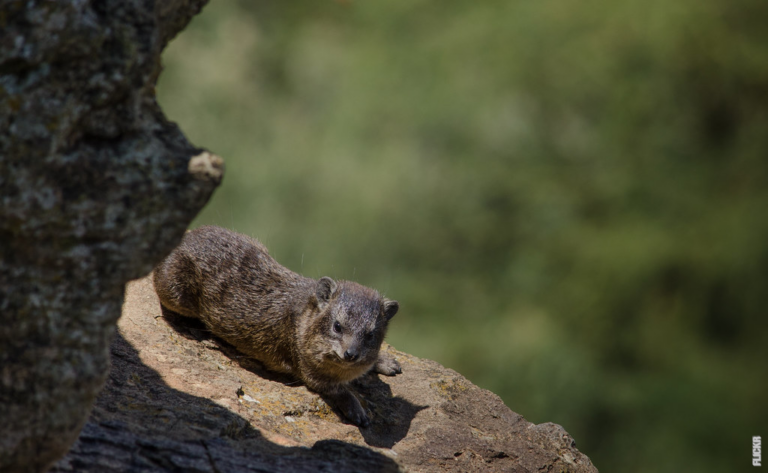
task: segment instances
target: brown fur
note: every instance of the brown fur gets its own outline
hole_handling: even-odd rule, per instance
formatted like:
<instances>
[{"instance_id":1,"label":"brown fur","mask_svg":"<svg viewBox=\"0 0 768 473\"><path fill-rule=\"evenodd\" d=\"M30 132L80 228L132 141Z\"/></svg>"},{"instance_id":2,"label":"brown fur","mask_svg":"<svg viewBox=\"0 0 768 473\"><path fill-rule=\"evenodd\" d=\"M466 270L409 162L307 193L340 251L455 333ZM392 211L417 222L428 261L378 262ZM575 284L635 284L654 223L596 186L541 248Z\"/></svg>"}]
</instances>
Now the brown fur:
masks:
<instances>
[{"instance_id":1,"label":"brown fur","mask_svg":"<svg viewBox=\"0 0 768 473\"><path fill-rule=\"evenodd\" d=\"M388 376L402 372L397 361L379 352L389 321L399 309L398 302L384 299L374 290L350 281L335 281L327 277L316 280L299 275L280 265L269 255L267 249L257 240L219 227L205 226L187 233L178 247L154 270L154 285L162 305L173 312L202 320L212 333L232 344L242 352L260 361L270 370L289 373L300 379L311 389L325 396L356 425L367 426L370 420L356 397L346 388L346 383L372 370Z\"/></svg>"}]
</instances>

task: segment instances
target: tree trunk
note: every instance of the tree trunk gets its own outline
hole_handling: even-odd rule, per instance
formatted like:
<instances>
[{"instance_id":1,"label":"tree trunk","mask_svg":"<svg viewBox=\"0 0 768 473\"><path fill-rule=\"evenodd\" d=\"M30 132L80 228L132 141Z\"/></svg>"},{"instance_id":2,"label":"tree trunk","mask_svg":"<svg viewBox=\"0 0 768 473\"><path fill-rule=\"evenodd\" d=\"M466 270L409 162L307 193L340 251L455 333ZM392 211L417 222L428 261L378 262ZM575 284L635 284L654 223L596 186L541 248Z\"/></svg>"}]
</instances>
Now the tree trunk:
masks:
<instances>
[{"instance_id":1,"label":"tree trunk","mask_svg":"<svg viewBox=\"0 0 768 473\"><path fill-rule=\"evenodd\" d=\"M219 158L191 145L175 125L166 120L154 99L154 86L160 70L160 53L169 40L200 10L206 0L142 1L0 1L0 261L0 471L43 471L66 452L77 436L106 378L109 364L109 343L119 316L125 282L147 273L177 244L189 222L205 204L221 178L223 166Z\"/></svg>"}]
</instances>

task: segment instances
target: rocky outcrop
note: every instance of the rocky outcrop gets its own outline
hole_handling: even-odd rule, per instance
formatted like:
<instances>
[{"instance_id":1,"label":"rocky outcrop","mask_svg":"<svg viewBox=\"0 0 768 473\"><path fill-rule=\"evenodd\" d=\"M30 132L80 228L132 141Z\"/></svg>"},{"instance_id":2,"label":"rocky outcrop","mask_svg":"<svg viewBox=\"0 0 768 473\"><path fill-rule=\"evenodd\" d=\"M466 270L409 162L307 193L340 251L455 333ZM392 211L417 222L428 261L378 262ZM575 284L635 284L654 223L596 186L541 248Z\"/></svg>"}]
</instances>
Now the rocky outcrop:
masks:
<instances>
[{"instance_id":1,"label":"rocky outcrop","mask_svg":"<svg viewBox=\"0 0 768 473\"><path fill-rule=\"evenodd\" d=\"M162 310L149 277L130 283L118 328L119 334L112 346L112 372L89 420L71 452L54 467L53 472L143 471L152 472L181 471L210 472L314 471L430 471L597 472L590 460L576 449L573 439L557 424L534 425L505 406L497 395L475 386L455 372L432 361L420 359L386 347L402 364L404 373L392 378L369 374L352 385L371 415L372 425L364 430L348 424L319 397L292 379L264 371L260 365L209 334L201 323Z\"/></svg>"},{"instance_id":2,"label":"rocky outcrop","mask_svg":"<svg viewBox=\"0 0 768 473\"><path fill-rule=\"evenodd\" d=\"M169 40L198 12L206 0L134 1L110 0L78 1L0 1L0 274L0 471L42 471L67 451L79 432L107 375L110 341L120 310L125 282L148 273L179 241L182 233L221 179L221 159L190 144L175 125L166 120L154 99L154 85L160 70L160 53Z\"/></svg>"},{"instance_id":3,"label":"rocky outcrop","mask_svg":"<svg viewBox=\"0 0 768 473\"><path fill-rule=\"evenodd\" d=\"M43 472L53 465L54 472L157 471L164 472L478 470L591 472L596 470L559 425L533 425L508 409L497 396L476 387L456 373L431 362L391 350L402 363L405 373L392 379L369 375L354 384L374 422L364 430L344 423L319 397L291 379L275 376L206 333L203 327L169 313L163 315L148 278L130 284L117 335L113 337L127 281L145 275L177 244L187 226L222 178L222 160L190 144L174 124L167 121L154 100L154 85L160 71L159 55L164 46L199 10L206 0L0 1L0 311L0 472ZM111 345L112 370L107 381Z\"/></svg>"}]
</instances>

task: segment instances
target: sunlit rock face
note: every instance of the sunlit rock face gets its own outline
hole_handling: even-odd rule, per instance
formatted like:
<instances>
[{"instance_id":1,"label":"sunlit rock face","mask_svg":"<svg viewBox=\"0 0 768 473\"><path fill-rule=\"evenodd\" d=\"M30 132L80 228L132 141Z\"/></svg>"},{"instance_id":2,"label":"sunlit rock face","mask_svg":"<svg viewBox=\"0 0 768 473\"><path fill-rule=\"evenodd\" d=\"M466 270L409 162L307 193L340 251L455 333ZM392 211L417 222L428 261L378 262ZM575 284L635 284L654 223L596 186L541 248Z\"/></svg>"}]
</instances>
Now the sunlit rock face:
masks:
<instances>
[{"instance_id":1,"label":"sunlit rock face","mask_svg":"<svg viewBox=\"0 0 768 473\"><path fill-rule=\"evenodd\" d=\"M487 471L596 473L589 458L578 451L572 437L561 426L550 423L535 425L508 408L497 395L474 385L459 374L434 362L403 353L385 344L383 350L400 362L404 373L391 377L368 373L349 385L370 415L371 425L363 429L350 424L318 395L287 375L274 374L210 333L201 322L162 310L150 277L129 283L116 338L112 345L112 372L82 433L72 449L50 473L101 472L106 464L116 471L287 472L330 471L444 471L467 472Z\"/></svg>"}]
</instances>

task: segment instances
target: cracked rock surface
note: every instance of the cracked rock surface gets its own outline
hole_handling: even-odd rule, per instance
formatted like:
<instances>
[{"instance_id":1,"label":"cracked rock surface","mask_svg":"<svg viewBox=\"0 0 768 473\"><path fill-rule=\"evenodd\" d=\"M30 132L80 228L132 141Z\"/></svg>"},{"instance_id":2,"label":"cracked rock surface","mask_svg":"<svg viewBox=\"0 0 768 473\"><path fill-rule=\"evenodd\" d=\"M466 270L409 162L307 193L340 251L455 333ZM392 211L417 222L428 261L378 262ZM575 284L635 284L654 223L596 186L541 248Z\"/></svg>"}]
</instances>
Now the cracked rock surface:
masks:
<instances>
[{"instance_id":1,"label":"cracked rock surface","mask_svg":"<svg viewBox=\"0 0 768 473\"><path fill-rule=\"evenodd\" d=\"M258 472L271 471L426 471L597 472L588 457L578 451L572 438L557 424L534 425L505 406L497 395L476 387L459 374L432 361L417 358L385 346L403 365L403 373L393 378L370 374L353 383L353 389L371 414L372 425L364 430L347 423L318 396L289 377L270 373L222 341L211 336L200 322L162 310L149 277L129 283L116 338L112 345L112 372L84 430L71 452L54 467L53 472L142 471Z\"/></svg>"}]
</instances>

